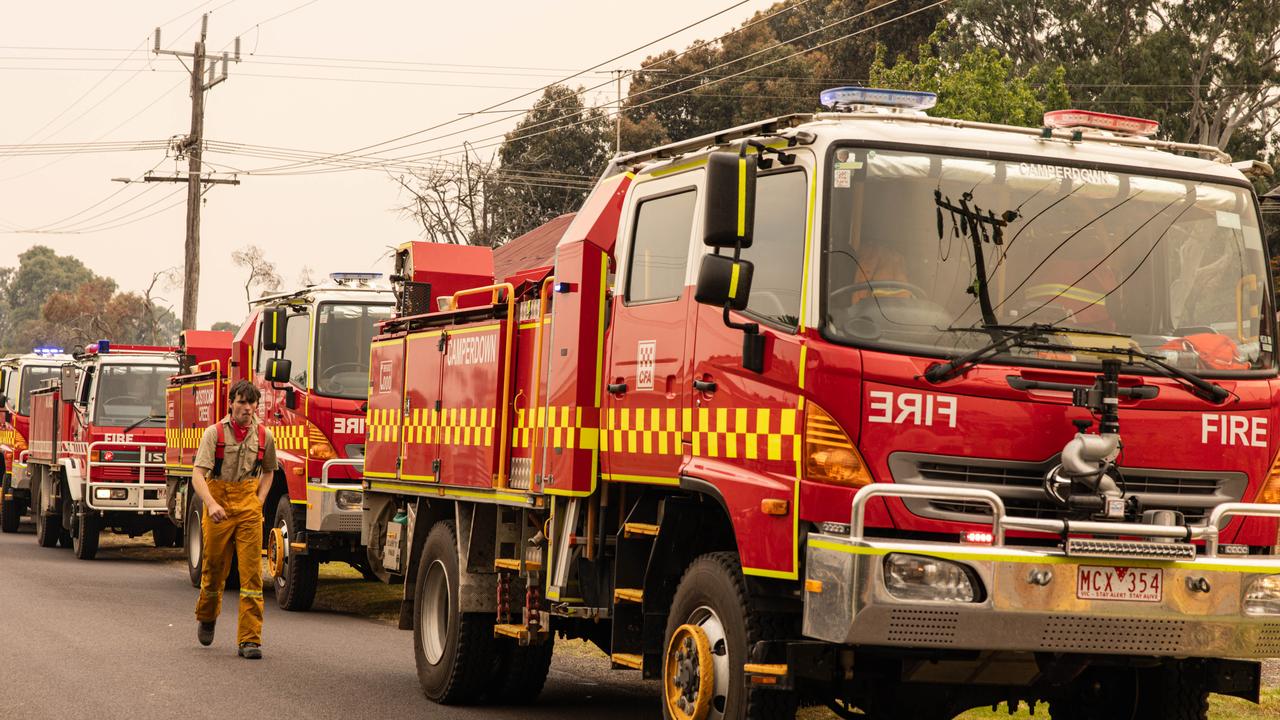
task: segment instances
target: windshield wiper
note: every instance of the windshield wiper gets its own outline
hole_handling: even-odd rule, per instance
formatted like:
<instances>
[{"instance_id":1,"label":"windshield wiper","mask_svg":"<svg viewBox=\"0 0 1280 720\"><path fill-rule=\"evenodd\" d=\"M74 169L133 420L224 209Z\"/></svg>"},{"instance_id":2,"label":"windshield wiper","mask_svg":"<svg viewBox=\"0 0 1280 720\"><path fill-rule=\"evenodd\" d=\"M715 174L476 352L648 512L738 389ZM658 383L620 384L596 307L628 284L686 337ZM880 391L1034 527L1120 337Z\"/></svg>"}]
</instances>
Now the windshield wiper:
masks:
<instances>
[{"instance_id":1,"label":"windshield wiper","mask_svg":"<svg viewBox=\"0 0 1280 720\"><path fill-rule=\"evenodd\" d=\"M1129 339L1129 335L1113 332L1087 328L1067 327L1050 324L1037 323L1030 325L1016 325L986 324L976 327L958 327L946 328L950 332L987 332L998 331L1010 333L975 350L945 363L930 366L924 373L925 380L935 384L956 377L986 358L1015 346L1025 344L1028 339L1038 335L1062 334L1097 335Z\"/></svg>"},{"instance_id":2,"label":"windshield wiper","mask_svg":"<svg viewBox=\"0 0 1280 720\"><path fill-rule=\"evenodd\" d=\"M152 420L161 419L165 419L165 416L155 415L149 415L137 420L122 431L122 435L136 428L143 423Z\"/></svg>"},{"instance_id":3,"label":"windshield wiper","mask_svg":"<svg viewBox=\"0 0 1280 720\"><path fill-rule=\"evenodd\" d=\"M1166 377L1184 382L1196 396L1216 404L1224 402L1232 393L1218 384L1200 377L1186 370L1169 364L1158 356L1132 348L1110 348L1043 345L1035 345L1041 348L1064 351L1119 355L1128 357L1132 365L1135 358Z\"/></svg>"},{"instance_id":4,"label":"windshield wiper","mask_svg":"<svg viewBox=\"0 0 1280 720\"><path fill-rule=\"evenodd\" d=\"M928 382L937 384L958 376L987 357L1024 342L1031 337L1055 331L1052 325L1036 324L1025 326L1003 326L994 324L988 325L972 328L947 328L951 332L974 332L1005 331L1010 333L979 348L947 362L932 365L925 370L923 376Z\"/></svg>"}]
</instances>

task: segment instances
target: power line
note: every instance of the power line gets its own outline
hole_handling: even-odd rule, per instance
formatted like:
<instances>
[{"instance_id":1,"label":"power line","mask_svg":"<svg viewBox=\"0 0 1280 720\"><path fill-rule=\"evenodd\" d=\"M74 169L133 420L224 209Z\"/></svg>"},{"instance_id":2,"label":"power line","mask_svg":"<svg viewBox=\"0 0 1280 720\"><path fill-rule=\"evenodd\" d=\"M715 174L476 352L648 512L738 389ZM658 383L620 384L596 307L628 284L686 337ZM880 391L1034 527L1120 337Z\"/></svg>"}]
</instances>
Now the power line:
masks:
<instances>
[{"instance_id":1,"label":"power line","mask_svg":"<svg viewBox=\"0 0 1280 720\"><path fill-rule=\"evenodd\" d=\"M738 0L727 7L699 20L638 47L565 77L558 81L521 94L509 99L482 109L484 111L497 109L502 106L546 89L554 85L563 83L635 53L746 4L750 0ZM459 122L460 118L456 118L393 138L329 156L325 159L342 156L350 156L377 147L394 143ZM800 0L802 4L811 0ZM281 168L293 167L286 165Z\"/></svg>"}]
</instances>

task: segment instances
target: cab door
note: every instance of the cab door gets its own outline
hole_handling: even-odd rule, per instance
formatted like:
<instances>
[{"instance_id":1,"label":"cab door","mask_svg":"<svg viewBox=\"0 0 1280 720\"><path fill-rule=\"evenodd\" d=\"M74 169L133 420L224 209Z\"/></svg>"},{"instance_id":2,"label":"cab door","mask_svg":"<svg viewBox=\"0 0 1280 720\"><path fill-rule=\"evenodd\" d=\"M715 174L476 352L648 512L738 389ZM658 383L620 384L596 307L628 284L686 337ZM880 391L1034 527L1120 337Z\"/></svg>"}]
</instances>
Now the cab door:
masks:
<instances>
[{"instance_id":1,"label":"cab door","mask_svg":"<svg viewBox=\"0 0 1280 720\"><path fill-rule=\"evenodd\" d=\"M742 565L746 573L775 577L794 577L799 565L796 541L799 464L802 438L802 309L804 301L806 246L809 240L808 213L813 179L807 153L799 150L796 164L757 176L753 243L740 256L754 265L747 310L729 314L735 324L756 324L764 345L764 360L760 372L743 366L743 330L725 326L723 308L696 304L691 325L696 334L691 360L691 420L688 429L691 457L686 473L717 485L729 507L758 508L766 499L787 510L782 514L749 513L734 519L739 538L752 537L753 542L740 545Z\"/></svg>"},{"instance_id":2,"label":"cab door","mask_svg":"<svg viewBox=\"0 0 1280 720\"><path fill-rule=\"evenodd\" d=\"M703 172L696 171L638 182L621 237L614 285L603 416L601 420L604 478L610 481L676 484L683 459L682 429L689 396L689 316L693 300L689 269L693 246L694 217L700 201L696 185Z\"/></svg>"}]
</instances>

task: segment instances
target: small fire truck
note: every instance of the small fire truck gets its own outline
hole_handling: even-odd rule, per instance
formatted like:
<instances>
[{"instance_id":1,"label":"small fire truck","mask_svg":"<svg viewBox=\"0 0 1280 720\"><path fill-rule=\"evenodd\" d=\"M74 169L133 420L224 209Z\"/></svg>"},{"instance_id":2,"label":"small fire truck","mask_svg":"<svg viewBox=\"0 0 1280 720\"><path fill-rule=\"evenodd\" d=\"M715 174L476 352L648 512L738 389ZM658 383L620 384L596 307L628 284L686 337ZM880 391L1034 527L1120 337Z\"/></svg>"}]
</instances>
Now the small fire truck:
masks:
<instances>
[{"instance_id":1,"label":"small fire truck","mask_svg":"<svg viewBox=\"0 0 1280 720\"><path fill-rule=\"evenodd\" d=\"M134 537L151 531L156 547L172 547L179 539L175 528L165 517L163 406L166 381L178 368L175 347L112 344L107 339L73 352L72 362L60 366L58 375L30 392L30 444L27 470L31 491L31 509L40 546L72 545L77 558L91 560L96 556L101 531L112 530Z\"/></svg>"},{"instance_id":2,"label":"small fire truck","mask_svg":"<svg viewBox=\"0 0 1280 720\"><path fill-rule=\"evenodd\" d=\"M1148 120L1076 111L1049 112L1041 129L929 117L932 94L839 87L822 95L827 112L776 118L614 159L544 265L495 279L472 248L406 247L396 257L403 295L427 292L432 300L385 323L372 345L364 484L364 539L405 587L400 627L413 630L418 676L428 698L444 703L531 700L544 684L554 636L589 638L618 666L659 679L664 718L791 718L799 701L824 703L842 717L941 718L1000 701L1048 702L1052 718L1204 718L1210 691L1258 700L1260 658L1280 654L1280 563L1272 555L1280 497L1275 312L1256 199L1246 179L1217 148L1158 141Z\"/></svg>"},{"instance_id":3,"label":"small fire truck","mask_svg":"<svg viewBox=\"0 0 1280 720\"><path fill-rule=\"evenodd\" d=\"M226 414L227 390L238 380L249 379L262 391L258 418L273 432L279 464L264 510L264 541L268 554L267 573L282 609L309 610L316 592L319 563L344 560L368 574L372 572L360 538L362 497L359 470L364 450L364 408L368 378L368 348L378 322L392 317L393 294L376 273L333 273L329 282L255 300L252 313L235 335L224 340L223 356L191 364L170 380L167 390L166 430L170 520L186 528L188 569L192 585L199 586L203 551L199 529L202 506L189 486L192 465L203 430Z\"/></svg>"},{"instance_id":4,"label":"small fire truck","mask_svg":"<svg viewBox=\"0 0 1280 720\"><path fill-rule=\"evenodd\" d=\"M30 419L30 389L43 385L44 380L57 376L61 365L72 359L59 348L42 347L29 354L0 359L0 464L0 532L17 533L20 521L30 504L30 488L27 481L26 468Z\"/></svg>"}]
</instances>

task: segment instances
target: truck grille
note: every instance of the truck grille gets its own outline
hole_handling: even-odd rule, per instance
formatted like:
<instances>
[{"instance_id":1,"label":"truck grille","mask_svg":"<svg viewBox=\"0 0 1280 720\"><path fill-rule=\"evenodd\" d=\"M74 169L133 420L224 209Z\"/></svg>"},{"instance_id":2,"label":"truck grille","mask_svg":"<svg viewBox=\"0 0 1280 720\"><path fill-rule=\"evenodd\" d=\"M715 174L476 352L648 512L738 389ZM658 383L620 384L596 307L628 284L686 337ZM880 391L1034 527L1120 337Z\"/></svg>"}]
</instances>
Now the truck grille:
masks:
<instances>
[{"instance_id":1,"label":"truck grille","mask_svg":"<svg viewBox=\"0 0 1280 720\"><path fill-rule=\"evenodd\" d=\"M1064 517L1064 511L1046 498L1042 490L1043 478L1059 461L1057 456L1038 463L938 456L913 453L894 453L888 460L895 483L958 486L991 490L1001 497L1011 516L1050 519ZM1138 496L1146 509L1170 509L1182 512L1190 524L1202 524L1213 507L1221 503L1240 501L1249 481L1244 473L1122 468L1125 489L1128 494ZM908 498L905 502L911 511L921 516L947 520L972 521L978 516L990 516L990 509L983 503Z\"/></svg>"}]
</instances>

